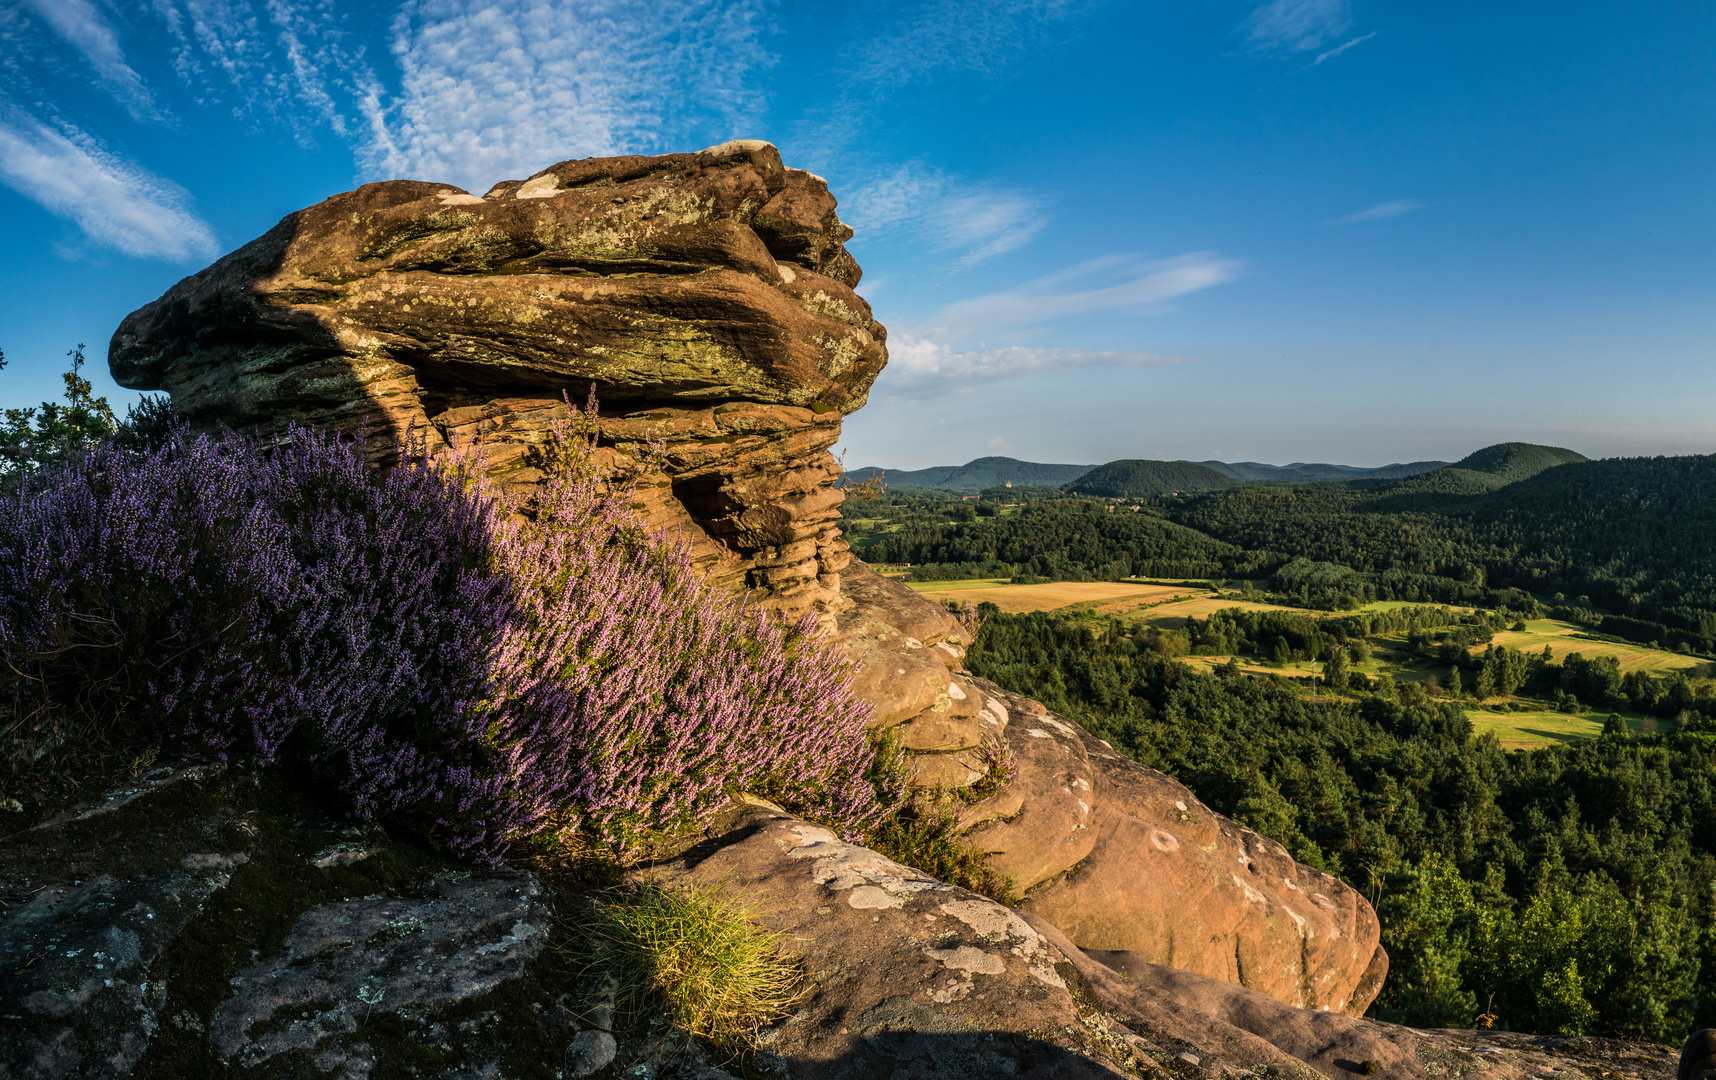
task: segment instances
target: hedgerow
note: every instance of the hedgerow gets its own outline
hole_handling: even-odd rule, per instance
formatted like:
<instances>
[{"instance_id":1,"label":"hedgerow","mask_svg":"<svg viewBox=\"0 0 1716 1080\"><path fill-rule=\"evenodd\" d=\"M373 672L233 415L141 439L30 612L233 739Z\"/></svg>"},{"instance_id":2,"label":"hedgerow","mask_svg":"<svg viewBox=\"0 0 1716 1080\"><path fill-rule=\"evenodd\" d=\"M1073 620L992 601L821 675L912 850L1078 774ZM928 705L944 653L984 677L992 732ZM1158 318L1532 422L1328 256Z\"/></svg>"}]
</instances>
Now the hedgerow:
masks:
<instances>
[{"instance_id":1,"label":"hedgerow","mask_svg":"<svg viewBox=\"0 0 1716 1080\"><path fill-rule=\"evenodd\" d=\"M337 792L354 818L403 821L474 861L491 864L518 843L577 840L624 855L653 834L694 829L739 788L774 799L859 837L901 788L897 771L874 770L865 704L852 693L851 674L809 619L793 622L714 591L692 567L685 546L636 522L627 487L600 476L590 461L594 442L571 409L552 446L549 473L528 504L509 499L483 479L470 456L431 461L408 445L394 469L371 470L353 445L329 433L297 427L276 440L175 436L148 453L105 447L29 477L0 501L0 732L12 789L90 739L223 759L306 762Z\"/></svg>"}]
</instances>

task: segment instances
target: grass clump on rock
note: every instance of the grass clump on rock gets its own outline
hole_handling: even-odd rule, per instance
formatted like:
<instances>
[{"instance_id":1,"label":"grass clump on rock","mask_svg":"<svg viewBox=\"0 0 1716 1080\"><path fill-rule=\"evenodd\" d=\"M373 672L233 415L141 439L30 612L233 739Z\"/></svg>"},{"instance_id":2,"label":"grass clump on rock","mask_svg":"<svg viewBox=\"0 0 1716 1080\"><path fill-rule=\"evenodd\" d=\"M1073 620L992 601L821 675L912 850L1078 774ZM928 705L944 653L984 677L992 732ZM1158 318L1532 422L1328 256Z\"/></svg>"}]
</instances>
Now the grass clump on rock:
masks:
<instances>
[{"instance_id":1,"label":"grass clump on rock","mask_svg":"<svg viewBox=\"0 0 1716 1080\"><path fill-rule=\"evenodd\" d=\"M584 929L595 947L591 966L614 980L616 1013L626 1025L640 1028L656 1017L729 1053L742 1053L760 1029L785 1014L795 1001L801 972L781 951L779 937L751 923L747 912L711 891L674 891L646 882L590 908Z\"/></svg>"}]
</instances>

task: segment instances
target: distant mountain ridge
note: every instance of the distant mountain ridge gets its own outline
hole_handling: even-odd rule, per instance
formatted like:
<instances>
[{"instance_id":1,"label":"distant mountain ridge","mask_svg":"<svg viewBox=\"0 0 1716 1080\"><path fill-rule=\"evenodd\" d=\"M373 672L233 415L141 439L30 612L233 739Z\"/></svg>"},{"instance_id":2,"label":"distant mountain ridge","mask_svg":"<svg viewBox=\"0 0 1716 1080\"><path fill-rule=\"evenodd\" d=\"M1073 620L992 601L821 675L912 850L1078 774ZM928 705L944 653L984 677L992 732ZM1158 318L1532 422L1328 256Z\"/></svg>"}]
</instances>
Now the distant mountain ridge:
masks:
<instances>
[{"instance_id":1,"label":"distant mountain ridge","mask_svg":"<svg viewBox=\"0 0 1716 1080\"><path fill-rule=\"evenodd\" d=\"M1251 462L1122 459L1095 466L1028 462L1006 457L982 457L960 466L940 466L917 470L888 470L873 466L849 471L844 483L859 483L882 473L888 486L974 493L1009 483L1018 486L1062 487L1073 493L1104 497L1146 497L1171 493L1192 494L1214 491L1249 483L1381 482L1423 478L1409 488L1452 493L1490 491L1559 465L1589 461L1585 456L1564 448L1508 441L1483 448L1457 462L1421 461L1370 468L1336 464L1295 462L1282 466Z\"/></svg>"},{"instance_id":2,"label":"distant mountain ridge","mask_svg":"<svg viewBox=\"0 0 1716 1080\"><path fill-rule=\"evenodd\" d=\"M1451 463L1440 461L1422 461L1371 468L1322 463L1292 463L1283 467L1252 462L1225 463L1216 461L1205 461L1200 464L1240 481L1249 482L1265 481L1312 482L1336 480L1371 480L1398 479L1446 467Z\"/></svg>"},{"instance_id":3,"label":"distant mountain ridge","mask_svg":"<svg viewBox=\"0 0 1716 1080\"><path fill-rule=\"evenodd\" d=\"M939 466L916 470L891 470L873 466L850 470L843 483L860 483L884 473L887 486L976 493L990 487L1011 483L1016 486L1065 487L1088 494L1120 496L1126 488L1134 495L1216 490L1241 483L1397 479L1447 467L1447 462L1418 462L1373 468L1301 462L1280 466L1254 462L1159 462L1123 460L1100 466L1027 462L1007 457L990 456L955 466ZM1085 490L1082 484L1094 471L1110 470L1097 480L1102 490Z\"/></svg>"},{"instance_id":4,"label":"distant mountain ridge","mask_svg":"<svg viewBox=\"0 0 1716 1080\"><path fill-rule=\"evenodd\" d=\"M1010 458L993 456L976 459L961 466L941 466L918 470L885 470L879 467L866 467L847 472L846 483L860 483L885 471L885 483L891 487L909 487L968 492L977 492L987 488L1011 483L1017 486L1060 487L1082 476L1094 467L1090 465L1033 463Z\"/></svg>"}]
</instances>

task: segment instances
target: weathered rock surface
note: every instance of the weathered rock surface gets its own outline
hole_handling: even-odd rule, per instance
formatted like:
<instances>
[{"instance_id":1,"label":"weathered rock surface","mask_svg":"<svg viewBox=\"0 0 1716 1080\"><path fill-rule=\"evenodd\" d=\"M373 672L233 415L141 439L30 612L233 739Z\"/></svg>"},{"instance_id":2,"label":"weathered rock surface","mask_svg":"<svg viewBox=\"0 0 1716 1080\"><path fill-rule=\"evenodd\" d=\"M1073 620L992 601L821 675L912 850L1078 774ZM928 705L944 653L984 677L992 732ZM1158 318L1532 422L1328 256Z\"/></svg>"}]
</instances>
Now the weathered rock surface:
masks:
<instances>
[{"instance_id":1,"label":"weathered rock surface","mask_svg":"<svg viewBox=\"0 0 1716 1080\"><path fill-rule=\"evenodd\" d=\"M519 872L470 873L375 831L344 830L261 774L205 767L154 776L80 809L0 839L0 1009L0 1080L213 1076L358 1078L406 1075L491 1078L519 1075L518 1056L560 1060L604 1032L575 979L536 969L556 921L535 879ZM648 1061L647 1048L633 1046L628 1060Z\"/></svg>"},{"instance_id":2,"label":"weathered rock surface","mask_svg":"<svg viewBox=\"0 0 1716 1080\"><path fill-rule=\"evenodd\" d=\"M613 985L548 963L573 930L533 876L515 871L464 873L377 831L337 830L261 774L203 769L160 777L0 840L0 1040L0 1078L125 1077L375 1078L655 1077L659 1080L733 1080L683 1033L616 1028ZM1117 952L1083 951L1052 924L927 877L766 804L751 800L734 803L692 848L638 874L736 895L798 961L806 985L791 1014L763 1033L754 1070L788 1078L1176 1077L1389 1077L1497 1080L1556 1075L1665 1080L1676 1072L1673 1048L1595 1039L1545 1039L1495 1032L1420 1031L1284 1004L1270 996ZM1708 1047L1689 1046L1690 1080Z\"/></svg>"},{"instance_id":3,"label":"weathered rock surface","mask_svg":"<svg viewBox=\"0 0 1716 1080\"><path fill-rule=\"evenodd\" d=\"M1278 845L1207 809L1184 785L1115 753L1110 747L1036 704L979 680L980 691L1008 705L1004 734L1018 768L1012 783L967 811L967 837L1022 891L1022 907L1054 923L1080 948L1122 952L1263 992L1294 1006L1361 1014L1379 990L1386 965L1378 921L1366 900L1339 880L1296 862Z\"/></svg>"},{"instance_id":4,"label":"weathered rock surface","mask_svg":"<svg viewBox=\"0 0 1716 1080\"><path fill-rule=\"evenodd\" d=\"M110 367L122 386L170 391L175 410L195 425L276 431L292 421L364 430L377 460L410 428L435 446L476 446L501 481L528 485L539 477L533 458L569 392L578 401L592 385L603 404L602 435L615 470L644 471L638 498L655 521L681 529L710 570L786 608L834 605L847 553L837 527L837 469L826 452L886 361L885 332L853 289L861 272L842 245L850 235L823 180L785 166L768 143L741 140L697 153L568 161L477 196L445 184L398 181L369 184L301 211L125 319L110 343Z\"/></svg>"},{"instance_id":5,"label":"weathered rock surface","mask_svg":"<svg viewBox=\"0 0 1716 1080\"><path fill-rule=\"evenodd\" d=\"M1136 1051L1095 1022L1065 981L1073 968L1026 921L1006 907L923 875L774 808L742 806L712 829L712 838L683 857L645 872L670 886L718 887L740 896L760 924L784 936L788 949L802 958L807 986L797 1010L765 1036L768 1048L794 1078L1091 1077L1129 1075Z\"/></svg>"},{"instance_id":6,"label":"weathered rock surface","mask_svg":"<svg viewBox=\"0 0 1716 1080\"><path fill-rule=\"evenodd\" d=\"M1092 996L1121 1024L1160 1045L1188 1044L1198 1048L1189 1055L1204 1075L1255 1075L1260 1068L1281 1076L1326 1077L1337 1080L1369 1075L1424 1080L1428 1078L1507 1080L1559 1075L1667 1080L1676 1057L1671 1047L1592 1038L1541 1037L1494 1031L1419 1030L1320 1010L1298 1009L1263 994L1173 968L1146 963L1129 954L1081 951L1048 921L1029 914L1023 916L1076 968Z\"/></svg>"},{"instance_id":7,"label":"weathered rock surface","mask_svg":"<svg viewBox=\"0 0 1716 1080\"><path fill-rule=\"evenodd\" d=\"M177 773L164 769L93 804L0 841L0 895L13 905L0 911L0 1077L35 1080L71 1076L124 1076L138 1064L160 1024L166 995L154 969L167 948L248 858L253 845L235 814L214 812L189 823L161 823L135 813L136 803L167 798L192 800L218 769Z\"/></svg>"},{"instance_id":8,"label":"weathered rock surface","mask_svg":"<svg viewBox=\"0 0 1716 1080\"><path fill-rule=\"evenodd\" d=\"M425 895L401 898L367 897L318 906L300 915L278 953L231 976L232 995L215 1011L210 1028L211 1042L224 1059L251 1067L281 1055L300 1055L320 1070L367 1076L375 1060L357 1032L361 1015L378 1006L419 1025L421 1037L438 1043L448 1040L447 1024L431 1022L451 1006L489 993L505 982L520 979L547 942L552 917L533 878L517 872L453 873L436 878Z\"/></svg>"},{"instance_id":9,"label":"weathered rock surface","mask_svg":"<svg viewBox=\"0 0 1716 1080\"><path fill-rule=\"evenodd\" d=\"M1381 987L1388 960L1380 945L1380 925L1365 898L1338 879L1294 861L1279 845L1207 809L1184 785L1121 756L1073 725L1048 714L1008 725L1007 738L1020 764L1018 783L1040 788L1017 820L975 828L969 836L1004 868L1018 866L1025 907L1056 924L1083 948L1119 951L1256 990L1298 1007L1362 1014ZM1044 858L1061 836L1059 858Z\"/></svg>"}]
</instances>

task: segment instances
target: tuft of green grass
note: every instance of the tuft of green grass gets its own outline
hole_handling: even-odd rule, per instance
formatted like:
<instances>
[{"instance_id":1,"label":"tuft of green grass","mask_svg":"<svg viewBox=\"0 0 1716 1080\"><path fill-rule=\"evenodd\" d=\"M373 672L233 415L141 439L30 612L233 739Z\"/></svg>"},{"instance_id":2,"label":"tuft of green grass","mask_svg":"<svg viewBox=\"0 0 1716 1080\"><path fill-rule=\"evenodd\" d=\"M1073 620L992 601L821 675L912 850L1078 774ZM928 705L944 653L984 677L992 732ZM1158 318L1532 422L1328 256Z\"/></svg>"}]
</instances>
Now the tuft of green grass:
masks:
<instances>
[{"instance_id":1,"label":"tuft of green grass","mask_svg":"<svg viewBox=\"0 0 1716 1080\"><path fill-rule=\"evenodd\" d=\"M588 908L586 931L597 947L592 963L616 981L615 1007L623 1023L640 1027L657 1017L730 1053L745 1053L758 1030L784 1014L796 1000L800 971L781 951L779 937L753 924L746 909L722 899L715 890L674 891L648 881L612 895Z\"/></svg>"}]
</instances>

